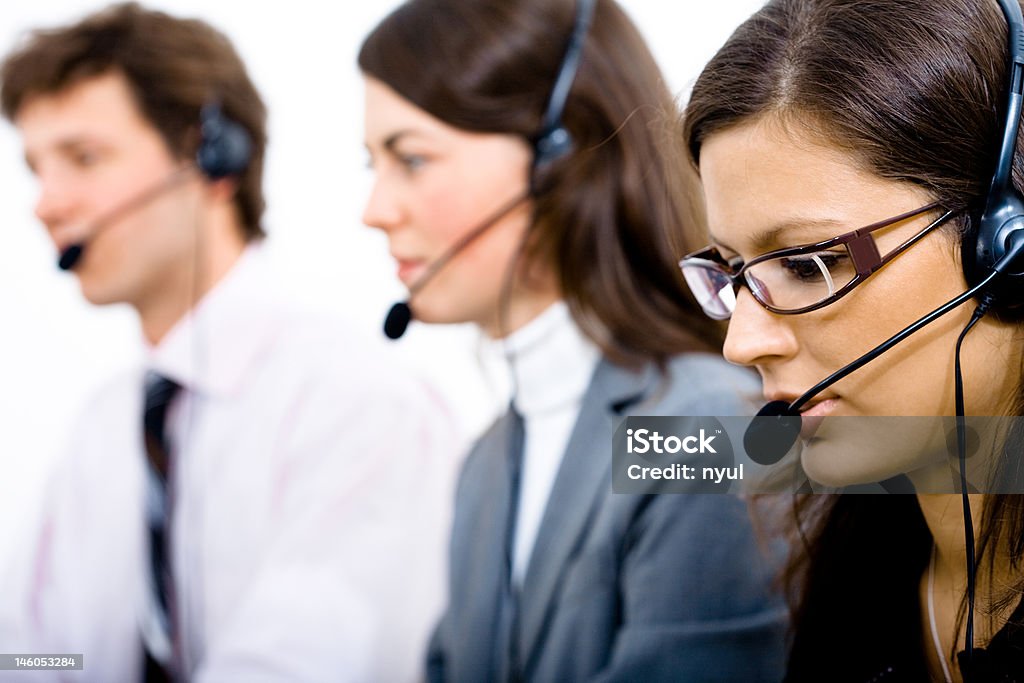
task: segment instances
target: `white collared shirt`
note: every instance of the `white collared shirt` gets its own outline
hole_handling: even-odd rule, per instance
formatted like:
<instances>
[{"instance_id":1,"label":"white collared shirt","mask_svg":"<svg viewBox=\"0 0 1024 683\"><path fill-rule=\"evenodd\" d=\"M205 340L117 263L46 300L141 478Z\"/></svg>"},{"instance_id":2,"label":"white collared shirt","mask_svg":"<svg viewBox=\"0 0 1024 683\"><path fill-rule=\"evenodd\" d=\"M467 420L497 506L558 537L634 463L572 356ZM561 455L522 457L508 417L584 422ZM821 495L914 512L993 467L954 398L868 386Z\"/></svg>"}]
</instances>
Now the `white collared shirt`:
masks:
<instances>
[{"instance_id":1,"label":"white collared shirt","mask_svg":"<svg viewBox=\"0 0 1024 683\"><path fill-rule=\"evenodd\" d=\"M30 652L84 653L85 672L39 674L47 680L133 681L140 670L139 625L148 613L142 424L144 372L149 368L184 385L168 415L168 432L173 449L171 538L178 623L182 624L184 665L193 681L406 681L420 676L427 637L443 605L446 546L454 479L462 447L438 398L400 369L386 351L367 345L344 327L296 310L276 294L258 246L249 248L229 274L148 355L148 364L109 385L91 405L52 484L38 546L25 559L32 564L27 612L13 628Z\"/></svg>"},{"instance_id":2,"label":"white collared shirt","mask_svg":"<svg viewBox=\"0 0 1024 683\"><path fill-rule=\"evenodd\" d=\"M525 326L506 338L487 342L485 353L506 355L514 377L513 405L524 419L525 441L513 551L512 579L518 585L522 584L548 499L572 431L582 406L582 400L601 355L597 346L583 335L573 320L566 304L559 300Z\"/></svg>"}]
</instances>

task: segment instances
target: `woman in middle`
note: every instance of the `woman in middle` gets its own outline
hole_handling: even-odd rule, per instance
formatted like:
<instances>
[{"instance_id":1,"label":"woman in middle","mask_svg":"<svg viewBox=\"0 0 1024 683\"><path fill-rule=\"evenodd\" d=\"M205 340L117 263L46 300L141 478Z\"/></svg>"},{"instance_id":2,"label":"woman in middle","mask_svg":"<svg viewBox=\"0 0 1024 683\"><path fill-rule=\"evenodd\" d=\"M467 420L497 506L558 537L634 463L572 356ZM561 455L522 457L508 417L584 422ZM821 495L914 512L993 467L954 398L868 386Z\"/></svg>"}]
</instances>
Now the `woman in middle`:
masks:
<instances>
[{"instance_id":1,"label":"woman in middle","mask_svg":"<svg viewBox=\"0 0 1024 683\"><path fill-rule=\"evenodd\" d=\"M514 382L512 406L475 444L460 475L451 547L448 607L429 647L428 678L438 681L579 680L778 681L783 669L785 609L771 587L774 559L756 544L744 501L732 495L613 495L611 445L616 422L630 415L736 415L750 411L744 396L758 393L755 378L720 359L721 330L705 321L675 267L674 257L690 244L670 244L668 235L695 228L691 208L677 193L687 171L682 150L659 125L674 117L674 103L645 44L620 7L611 0L410 0L385 19L366 39L358 59L366 80L365 136L376 181L363 220L386 233L416 319L430 323L474 322L508 356Z\"/></svg>"}]
</instances>

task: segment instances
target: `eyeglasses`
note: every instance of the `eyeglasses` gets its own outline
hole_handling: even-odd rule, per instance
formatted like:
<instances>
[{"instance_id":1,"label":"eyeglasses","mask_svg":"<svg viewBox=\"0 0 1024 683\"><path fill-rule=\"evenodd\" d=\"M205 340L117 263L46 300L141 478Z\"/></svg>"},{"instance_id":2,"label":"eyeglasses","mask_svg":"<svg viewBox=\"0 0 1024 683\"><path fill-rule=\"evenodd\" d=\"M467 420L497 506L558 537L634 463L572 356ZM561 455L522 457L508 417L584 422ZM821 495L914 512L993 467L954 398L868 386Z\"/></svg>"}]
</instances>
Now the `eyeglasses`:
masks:
<instances>
[{"instance_id":1,"label":"eyeglasses","mask_svg":"<svg viewBox=\"0 0 1024 683\"><path fill-rule=\"evenodd\" d=\"M886 255L881 257L872 233L876 231L940 208L937 202L920 208L817 243L776 250L759 256L742 265L739 259L726 260L713 245L684 257L679 264L687 283L706 314L713 319L722 320L729 319L734 311L739 288L744 285L764 308L776 314L800 314L827 306L845 295L879 269L950 218L954 212L947 210L937 219Z\"/></svg>"}]
</instances>

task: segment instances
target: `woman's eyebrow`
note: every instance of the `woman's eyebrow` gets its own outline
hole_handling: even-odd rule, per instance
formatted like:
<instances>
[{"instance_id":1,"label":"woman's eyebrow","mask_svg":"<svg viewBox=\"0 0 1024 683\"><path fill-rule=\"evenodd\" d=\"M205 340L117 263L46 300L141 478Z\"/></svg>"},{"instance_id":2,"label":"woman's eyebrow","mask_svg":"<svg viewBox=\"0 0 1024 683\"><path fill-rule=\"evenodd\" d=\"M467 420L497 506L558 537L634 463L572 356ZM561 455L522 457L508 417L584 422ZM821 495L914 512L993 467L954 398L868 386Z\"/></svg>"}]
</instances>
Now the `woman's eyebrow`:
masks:
<instances>
[{"instance_id":1,"label":"woman's eyebrow","mask_svg":"<svg viewBox=\"0 0 1024 683\"><path fill-rule=\"evenodd\" d=\"M382 148L391 153L395 153L396 148L403 139L410 137L426 137L426 134L421 131L414 129L402 129L393 132L387 135L380 144ZM364 146L369 150L371 149L371 142L368 140L364 142Z\"/></svg>"},{"instance_id":2,"label":"woman's eyebrow","mask_svg":"<svg viewBox=\"0 0 1024 683\"><path fill-rule=\"evenodd\" d=\"M751 251L756 254L771 251L782 246L785 233L795 231L821 231L828 230L828 234L823 237L803 240L811 243L825 240L836 235L836 231L843 231L847 223L831 218L787 218L776 223L772 226L765 229L754 232L749 241ZM741 253L717 238L712 234L711 239L714 244L734 253Z\"/></svg>"}]
</instances>

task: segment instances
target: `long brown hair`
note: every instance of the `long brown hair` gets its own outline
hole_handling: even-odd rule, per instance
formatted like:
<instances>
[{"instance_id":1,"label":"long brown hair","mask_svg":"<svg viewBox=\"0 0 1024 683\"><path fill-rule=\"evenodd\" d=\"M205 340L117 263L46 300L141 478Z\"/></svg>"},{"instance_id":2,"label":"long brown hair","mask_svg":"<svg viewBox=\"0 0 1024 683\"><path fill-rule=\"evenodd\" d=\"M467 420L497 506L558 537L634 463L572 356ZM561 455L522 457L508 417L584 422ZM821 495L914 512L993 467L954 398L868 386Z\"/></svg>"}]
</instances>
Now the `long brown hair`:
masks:
<instances>
[{"instance_id":1,"label":"long brown hair","mask_svg":"<svg viewBox=\"0 0 1024 683\"><path fill-rule=\"evenodd\" d=\"M693 206L679 191L690 173L681 144L665 124L675 118L675 104L652 57L637 29L614 0L599 0L563 119L575 142L575 151L545 172L544 191L536 199L528 259L540 258L553 268L577 325L613 360L625 364L652 359L659 361L684 350L720 350L723 330L705 318L683 282L675 262L679 255L700 242ZM436 118L463 130L533 137L537 132L574 23L576 4L573 0L410 0L386 17L366 39L357 58L360 68Z\"/></svg>"},{"instance_id":2,"label":"long brown hair","mask_svg":"<svg viewBox=\"0 0 1024 683\"><path fill-rule=\"evenodd\" d=\"M924 188L935 200L965 216L952 226L958 240L969 231L972 210L984 197L994 171L1006 95L1006 25L996 2L965 0L772 0L739 28L706 67L696 83L685 113L684 136L693 163L699 163L701 145L716 133L767 116L805 131L848 153L861 167L878 176ZM785 574L795 603L796 651L801 647L801 635L820 619L824 596L873 581L913 591L927 563L932 541L915 498L808 497L797 500L796 511L803 540ZM1024 558L1024 497L1017 495L987 495L979 531L979 566L991 571L996 551L1008 553L1012 569L1019 569ZM989 607L999 610L1024 591L1024 577L1006 594L989 596ZM1022 188L1022 144L1019 138L1013 166L1013 184ZM892 549L884 568L876 565L881 549Z\"/></svg>"},{"instance_id":3,"label":"long brown hair","mask_svg":"<svg viewBox=\"0 0 1024 683\"><path fill-rule=\"evenodd\" d=\"M14 120L25 103L33 96L56 94L84 80L109 73L120 73L127 81L139 109L179 160L195 156L201 106L212 100L219 101L226 115L246 128L253 142L251 160L241 177L235 199L246 239L253 239L264 234L261 222L265 204L262 185L264 154L267 140L265 107L234 47L224 35L200 20L176 18L162 12L147 10L134 3L114 5L67 27L35 30L0 66L0 108L7 119Z\"/></svg>"}]
</instances>

